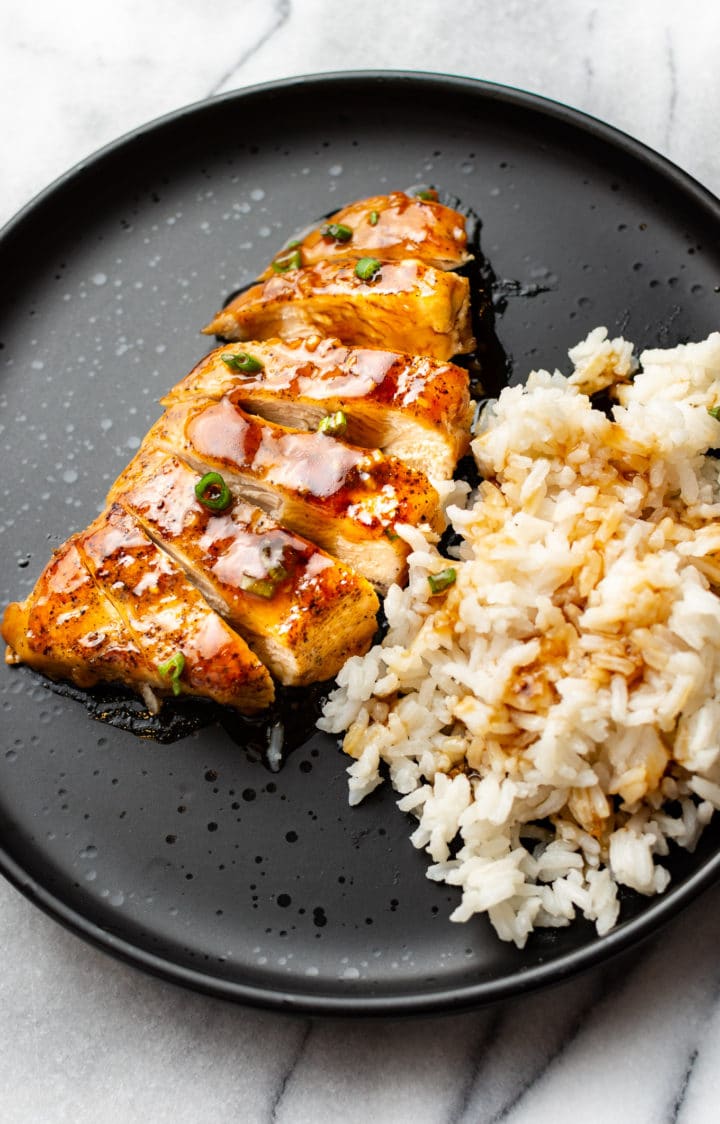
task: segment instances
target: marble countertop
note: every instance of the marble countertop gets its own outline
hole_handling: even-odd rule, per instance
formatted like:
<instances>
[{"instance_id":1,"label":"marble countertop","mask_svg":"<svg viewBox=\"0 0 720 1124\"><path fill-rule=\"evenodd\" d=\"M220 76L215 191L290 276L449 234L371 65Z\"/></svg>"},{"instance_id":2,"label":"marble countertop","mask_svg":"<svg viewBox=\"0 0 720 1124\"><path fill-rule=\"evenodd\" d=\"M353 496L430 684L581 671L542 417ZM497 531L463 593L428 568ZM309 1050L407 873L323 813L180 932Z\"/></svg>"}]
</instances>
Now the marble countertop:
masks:
<instances>
[{"instance_id":1,"label":"marble countertop","mask_svg":"<svg viewBox=\"0 0 720 1124\"><path fill-rule=\"evenodd\" d=\"M166 1122L365 1122L601 1122L611 1112L634 1122L716 1121L716 1071L720 1056L720 886L710 891L637 953L512 1004L441 1018L366 1021L306 1019L232 1006L164 984L85 946L0 880L0 1118L8 1124ZM598 5L582 0L458 0L451 6L427 0L370 1L350 7L319 0L217 0L211 8L194 0L141 4L139 0L68 0L62 5L4 0L0 14L0 113L4 143L0 198L1 223L62 172L113 138L165 112L217 93L294 74L353 69L430 70L478 77L531 90L600 117L662 152L720 195L720 71L716 64L720 7L707 3L682 7L669 0L608 0Z\"/></svg>"}]
</instances>

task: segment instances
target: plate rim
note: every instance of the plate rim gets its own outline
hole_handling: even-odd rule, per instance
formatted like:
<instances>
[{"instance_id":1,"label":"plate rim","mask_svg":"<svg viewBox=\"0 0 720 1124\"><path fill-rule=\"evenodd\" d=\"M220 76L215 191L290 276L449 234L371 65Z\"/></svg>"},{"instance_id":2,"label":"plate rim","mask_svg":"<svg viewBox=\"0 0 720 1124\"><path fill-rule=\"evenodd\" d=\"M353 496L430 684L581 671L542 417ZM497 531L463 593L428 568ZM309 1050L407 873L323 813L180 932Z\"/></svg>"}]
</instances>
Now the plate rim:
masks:
<instances>
[{"instance_id":1,"label":"plate rim","mask_svg":"<svg viewBox=\"0 0 720 1124\"><path fill-rule=\"evenodd\" d=\"M698 179L652 147L622 129L568 103L511 85L439 71L369 69L365 70L324 71L286 77L241 87L187 103L130 129L78 160L37 192L0 227L0 241L5 240L38 208L74 179L136 139L216 105L252 96L309 84L317 85L361 81L438 84L483 95L487 100L501 102L537 112L576 127L622 149L660 172L683 190L688 190L720 217L720 198Z\"/></svg>"},{"instance_id":2,"label":"plate rim","mask_svg":"<svg viewBox=\"0 0 720 1124\"><path fill-rule=\"evenodd\" d=\"M456 1012L511 999L563 981L648 940L659 926L666 924L720 877L720 849L682 882L658 897L640 914L627 920L609 933L558 958L494 979L422 992L399 992L377 996L349 991L342 995L271 987L224 979L167 959L114 934L88 918L24 870L0 842L0 873L35 906L86 942L124 962L169 982L213 997L254 1006L307 1015L344 1016L391 1016ZM438 86L539 114L596 138L643 163L720 222L720 200L706 186L663 155L622 130L566 103L508 85L443 72L394 70L348 70L296 75L243 87L189 103L131 129L80 160L38 192L0 228L0 246L21 233L22 227L61 191L135 141L220 105L266 94L286 94L299 86L338 86L360 81L406 85Z\"/></svg>"}]
</instances>

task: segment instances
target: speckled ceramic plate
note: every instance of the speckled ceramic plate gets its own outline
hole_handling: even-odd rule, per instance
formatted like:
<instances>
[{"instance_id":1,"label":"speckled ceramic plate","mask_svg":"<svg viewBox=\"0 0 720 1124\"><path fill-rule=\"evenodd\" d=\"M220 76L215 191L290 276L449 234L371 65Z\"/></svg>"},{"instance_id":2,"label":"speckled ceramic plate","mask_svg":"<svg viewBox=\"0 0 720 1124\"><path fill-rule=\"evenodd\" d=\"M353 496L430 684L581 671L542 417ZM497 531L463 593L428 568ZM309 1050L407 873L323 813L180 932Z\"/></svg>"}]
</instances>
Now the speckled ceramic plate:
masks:
<instances>
[{"instance_id":1,"label":"speckled ceramic plate","mask_svg":"<svg viewBox=\"0 0 720 1124\"><path fill-rule=\"evenodd\" d=\"M420 182L434 183L481 214L482 246L503 286L496 331L518 378L533 364L563 364L566 349L599 322L647 347L702 337L719 324L720 206L700 186L642 146L575 112L518 92L459 79L413 75L358 74L295 80L229 95L179 112L121 140L60 180L7 227L0 241L0 272L5 282L0 321L2 510L0 514L1 602L26 595L54 547L95 515L106 489L158 413L157 400L208 348L197 330L226 294L251 280L289 233L318 215L363 195ZM620 927L601 940L587 924L536 934L523 952L501 943L483 918L460 927L447 921L456 893L425 880L425 857L407 842L411 824L384 788L353 811L346 804L345 761L333 740L315 733L295 750L277 775L215 724L164 747L92 720L80 702L56 696L24 668L1 670L0 837L2 871L34 901L89 941L166 978L231 999L314 1012L379 1013L451 1009L517 994L580 969L650 933L718 873L718 829L708 830L696 854L672 856L673 885L662 899L625 898Z\"/></svg>"}]
</instances>

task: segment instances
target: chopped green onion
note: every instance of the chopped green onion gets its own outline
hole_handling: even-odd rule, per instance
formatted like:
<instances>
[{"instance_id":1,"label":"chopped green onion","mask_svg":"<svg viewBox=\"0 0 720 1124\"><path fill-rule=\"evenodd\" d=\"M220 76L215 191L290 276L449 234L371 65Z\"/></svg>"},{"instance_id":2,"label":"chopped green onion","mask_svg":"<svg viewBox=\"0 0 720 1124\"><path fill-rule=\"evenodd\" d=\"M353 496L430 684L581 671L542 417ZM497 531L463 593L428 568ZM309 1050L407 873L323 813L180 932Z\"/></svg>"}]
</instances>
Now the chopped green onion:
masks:
<instances>
[{"instance_id":1,"label":"chopped green onion","mask_svg":"<svg viewBox=\"0 0 720 1124\"><path fill-rule=\"evenodd\" d=\"M195 486L195 494L200 503L211 511L223 511L232 503L232 495L230 490L221 474L217 472L207 472Z\"/></svg>"},{"instance_id":2,"label":"chopped green onion","mask_svg":"<svg viewBox=\"0 0 720 1124\"><path fill-rule=\"evenodd\" d=\"M364 281L370 281L375 280L380 271L381 264L378 259L370 257L362 257L356 264L354 271L356 276Z\"/></svg>"},{"instance_id":3,"label":"chopped green onion","mask_svg":"<svg viewBox=\"0 0 720 1124\"><path fill-rule=\"evenodd\" d=\"M301 246L301 240L296 239L287 243L285 250L292 250L296 248Z\"/></svg>"},{"instance_id":4,"label":"chopped green onion","mask_svg":"<svg viewBox=\"0 0 720 1124\"><path fill-rule=\"evenodd\" d=\"M343 243L350 241L353 233L352 229L344 224L332 223L325 226L322 230L322 236L332 238L337 241Z\"/></svg>"},{"instance_id":5,"label":"chopped green onion","mask_svg":"<svg viewBox=\"0 0 720 1124\"><path fill-rule=\"evenodd\" d=\"M182 690L180 679L185 666L185 658L182 651L176 651L169 659L158 665L157 670L160 676L169 678L171 683L172 690L174 695L180 695Z\"/></svg>"},{"instance_id":6,"label":"chopped green onion","mask_svg":"<svg viewBox=\"0 0 720 1124\"><path fill-rule=\"evenodd\" d=\"M279 274L283 274L289 271L301 268L302 264L301 252L297 249L293 249L288 253L284 253L275 258L271 264L274 272Z\"/></svg>"},{"instance_id":7,"label":"chopped green onion","mask_svg":"<svg viewBox=\"0 0 720 1124\"><path fill-rule=\"evenodd\" d=\"M249 574L243 574L240 579L240 587L245 591L262 598L269 600L275 595L278 585L288 577L289 571L285 565L285 547L278 551L276 543L268 541L261 545L260 554L267 568L265 574L261 577L255 577ZM274 555L276 560L272 565Z\"/></svg>"},{"instance_id":8,"label":"chopped green onion","mask_svg":"<svg viewBox=\"0 0 720 1124\"><path fill-rule=\"evenodd\" d=\"M319 432L332 436L338 436L344 434L347 428L347 418L343 410L339 410L334 413L326 416L320 420L317 428Z\"/></svg>"},{"instance_id":9,"label":"chopped green onion","mask_svg":"<svg viewBox=\"0 0 720 1124\"><path fill-rule=\"evenodd\" d=\"M716 406L708 409L708 413L717 420L720 420L720 406Z\"/></svg>"},{"instance_id":10,"label":"chopped green onion","mask_svg":"<svg viewBox=\"0 0 720 1124\"><path fill-rule=\"evenodd\" d=\"M456 579L456 571L452 566L434 575L428 575L428 581L432 595L442 593L454 583Z\"/></svg>"},{"instance_id":11,"label":"chopped green onion","mask_svg":"<svg viewBox=\"0 0 720 1124\"><path fill-rule=\"evenodd\" d=\"M221 356L222 360L228 368L234 371L250 374L256 373L263 370L263 363L255 357L245 352L239 352L234 354L228 353Z\"/></svg>"},{"instance_id":12,"label":"chopped green onion","mask_svg":"<svg viewBox=\"0 0 720 1124\"><path fill-rule=\"evenodd\" d=\"M244 577L241 581L241 588L245 591L268 600L274 596L276 589L276 583L268 579Z\"/></svg>"},{"instance_id":13,"label":"chopped green onion","mask_svg":"<svg viewBox=\"0 0 720 1124\"><path fill-rule=\"evenodd\" d=\"M379 218L379 214L377 210L372 210L369 214L369 225L373 226L377 225Z\"/></svg>"},{"instance_id":14,"label":"chopped green onion","mask_svg":"<svg viewBox=\"0 0 720 1124\"><path fill-rule=\"evenodd\" d=\"M417 198L424 201L438 202L438 192L434 189L428 189L426 190L421 190L415 193Z\"/></svg>"},{"instance_id":15,"label":"chopped green onion","mask_svg":"<svg viewBox=\"0 0 720 1124\"><path fill-rule=\"evenodd\" d=\"M384 532L385 536L391 541L398 541L399 535L390 527L385 527Z\"/></svg>"},{"instance_id":16,"label":"chopped green onion","mask_svg":"<svg viewBox=\"0 0 720 1124\"><path fill-rule=\"evenodd\" d=\"M267 576L260 578L254 578L248 575L243 575L240 584L243 590L259 597L269 600L275 595L278 585L288 577L288 571L281 563L269 569Z\"/></svg>"}]
</instances>

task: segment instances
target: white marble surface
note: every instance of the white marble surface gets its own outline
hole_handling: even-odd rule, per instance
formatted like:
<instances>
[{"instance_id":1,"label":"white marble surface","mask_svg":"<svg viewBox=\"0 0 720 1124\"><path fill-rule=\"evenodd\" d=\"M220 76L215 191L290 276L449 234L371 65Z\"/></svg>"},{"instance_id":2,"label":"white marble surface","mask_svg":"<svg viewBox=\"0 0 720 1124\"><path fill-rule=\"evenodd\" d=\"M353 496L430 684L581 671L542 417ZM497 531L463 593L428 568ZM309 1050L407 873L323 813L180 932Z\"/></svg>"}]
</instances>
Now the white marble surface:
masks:
<instances>
[{"instance_id":1,"label":"white marble surface","mask_svg":"<svg viewBox=\"0 0 720 1124\"><path fill-rule=\"evenodd\" d=\"M0 886L0 1120L3 1124L227 1121L342 1122L601 1122L613 1115L634 1123L717 1121L716 1074L720 1056L720 888L708 893L637 955L506 1007L438 1019L363 1022L307 1020L233 1007L160 983L83 945L2 882ZM294 74L353 68L423 69L471 75L533 90L602 117L667 155L720 194L720 67L720 7L709 0L606 0L600 5L581 0L457 0L451 5L430 0L373 0L343 5L325 0L157 0L64 0L3 0L0 10L0 117L3 140L0 216L2 222L62 171L118 135L167 111L221 91Z\"/></svg>"}]
</instances>

